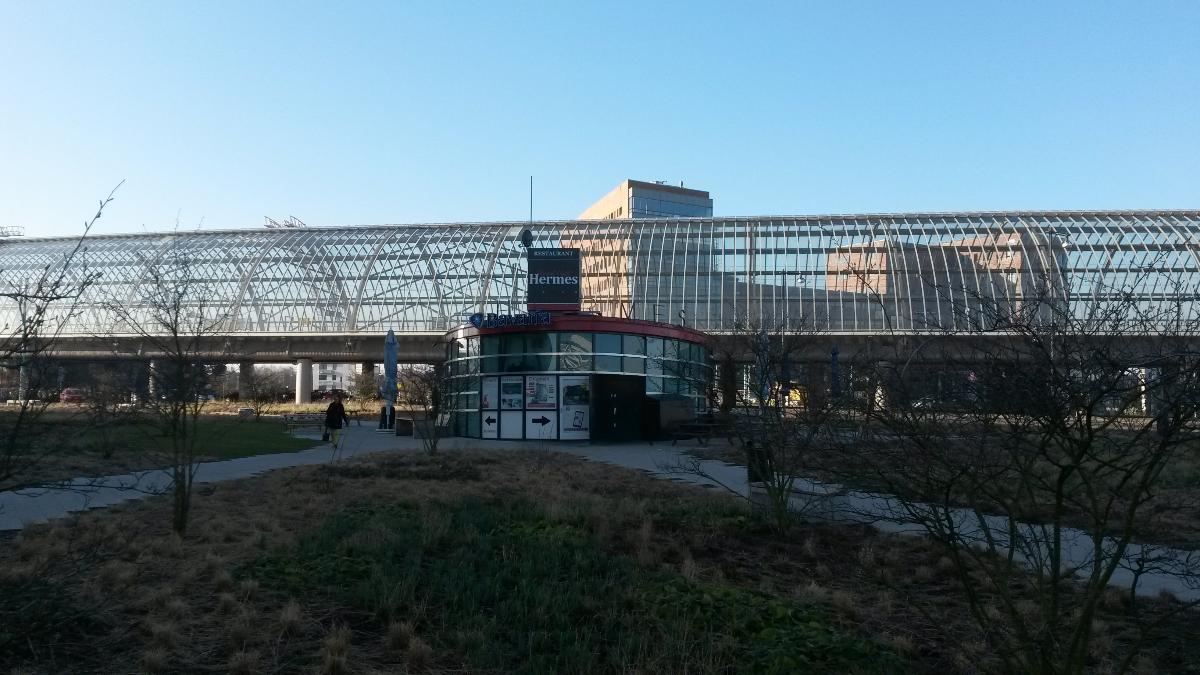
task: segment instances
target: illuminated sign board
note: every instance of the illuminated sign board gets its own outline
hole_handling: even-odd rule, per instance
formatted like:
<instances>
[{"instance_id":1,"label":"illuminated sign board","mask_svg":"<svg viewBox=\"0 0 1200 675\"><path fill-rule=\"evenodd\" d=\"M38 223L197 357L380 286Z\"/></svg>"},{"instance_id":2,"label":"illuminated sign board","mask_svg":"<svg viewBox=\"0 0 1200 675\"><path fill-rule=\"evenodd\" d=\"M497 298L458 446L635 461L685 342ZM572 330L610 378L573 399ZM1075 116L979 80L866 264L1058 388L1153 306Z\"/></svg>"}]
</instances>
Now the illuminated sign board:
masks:
<instances>
[{"instance_id":1,"label":"illuminated sign board","mask_svg":"<svg viewBox=\"0 0 1200 675\"><path fill-rule=\"evenodd\" d=\"M528 256L527 291L527 302L530 310L543 310L576 311L580 309L581 297L581 261L579 249L569 248L532 248L527 250Z\"/></svg>"}]
</instances>

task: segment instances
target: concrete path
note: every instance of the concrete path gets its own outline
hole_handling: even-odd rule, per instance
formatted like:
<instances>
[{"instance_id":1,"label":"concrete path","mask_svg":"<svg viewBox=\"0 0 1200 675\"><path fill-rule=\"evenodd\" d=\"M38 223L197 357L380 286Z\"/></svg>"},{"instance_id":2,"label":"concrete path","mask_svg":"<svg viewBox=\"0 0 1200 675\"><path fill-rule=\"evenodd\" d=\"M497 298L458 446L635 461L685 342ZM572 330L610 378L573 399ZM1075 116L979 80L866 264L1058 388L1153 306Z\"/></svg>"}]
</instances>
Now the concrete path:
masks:
<instances>
[{"instance_id":1,"label":"concrete path","mask_svg":"<svg viewBox=\"0 0 1200 675\"><path fill-rule=\"evenodd\" d=\"M123 502L163 493L169 490L172 482L169 470L156 469L96 478L79 478L45 487L0 492L0 531L19 530L28 524L42 522L75 512L104 507ZM326 463L335 457L331 444L322 444L300 452L270 454L203 463L198 466L195 478L196 485L254 476L274 469ZM374 427L352 426L345 430L336 459L346 459L374 452L418 448L414 441L375 431ZM319 439L319 429L309 433L299 433L298 436Z\"/></svg>"},{"instance_id":2,"label":"concrete path","mask_svg":"<svg viewBox=\"0 0 1200 675\"><path fill-rule=\"evenodd\" d=\"M686 448L667 445L579 445L562 443L553 449L587 459L645 471L657 477L711 487L722 487L745 498L750 493L745 467L712 460L700 460L686 453ZM920 504L905 504L891 496L847 490L813 481L799 480L791 503L792 509L814 520L865 523L884 531L910 535L925 535L925 530L915 522L909 510L923 508ZM1200 600L1200 552L1173 549L1161 546L1131 544L1126 550L1121 568L1114 572L1109 585L1127 588L1134 579L1133 570L1143 566L1157 571L1143 573L1138 581L1138 595L1154 596L1166 590L1182 601ZM982 543L986 531L1004 550L1009 542L1008 520L998 516L979 517L971 510L957 509L951 512L959 535L964 541ZM1025 565L1052 568L1046 561L1045 544L1052 536L1048 528L1035 524L1018 524L1019 536L1016 541L1017 556ZM1095 540L1085 532L1066 528L1062 536L1064 565L1086 567L1095 554ZM1104 539L1101 546L1110 551L1115 544L1111 539Z\"/></svg>"}]
</instances>

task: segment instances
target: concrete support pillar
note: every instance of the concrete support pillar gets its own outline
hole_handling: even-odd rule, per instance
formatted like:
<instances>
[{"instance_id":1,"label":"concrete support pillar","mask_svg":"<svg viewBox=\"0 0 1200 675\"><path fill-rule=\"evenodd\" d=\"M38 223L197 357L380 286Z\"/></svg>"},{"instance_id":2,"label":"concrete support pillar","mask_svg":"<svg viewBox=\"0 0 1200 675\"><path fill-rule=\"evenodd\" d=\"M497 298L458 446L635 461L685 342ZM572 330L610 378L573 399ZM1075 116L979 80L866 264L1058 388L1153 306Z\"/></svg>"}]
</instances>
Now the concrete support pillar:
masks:
<instances>
[{"instance_id":1,"label":"concrete support pillar","mask_svg":"<svg viewBox=\"0 0 1200 675\"><path fill-rule=\"evenodd\" d=\"M362 373L369 373L373 374L375 371L376 363L371 361L364 361L360 363L359 372Z\"/></svg>"},{"instance_id":2,"label":"concrete support pillar","mask_svg":"<svg viewBox=\"0 0 1200 675\"><path fill-rule=\"evenodd\" d=\"M311 359L298 359L296 363L296 381L295 404L311 403L311 394L313 382L313 363Z\"/></svg>"},{"instance_id":3,"label":"concrete support pillar","mask_svg":"<svg viewBox=\"0 0 1200 675\"><path fill-rule=\"evenodd\" d=\"M238 368L239 372L238 377L238 393L240 398L244 400L251 396L254 390L254 364L251 362L238 362Z\"/></svg>"},{"instance_id":4,"label":"concrete support pillar","mask_svg":"<svg viewBox=\"0 0 1200 675\"><path fill-rule=\"evenodd\" d=\"M159 394L158 369L156 361L152 360L149 363L149 373L147 385L148 387L147 391L151 400L156 400Z\"/></svg>"},{"instance_id":5,"label":"concrete support pillar","mask_svg":"<svg viewBox=\"0 0 1200 675\"><path fill-rule=\"evenodd\" d=\"M871 395L873 398L873 408L880 410L886 410L889 406L891 383L894 373L890 363L881 361L877 363L875 376L873 378Z\"/></svg>"},{"instance_id":6,"label":"concrete support pillar","mask_svg":"<svg viewBox=\"0 0 1200 675\"><path fill-rule=\"evenodd\" d=\"M27 393L29 388L29 367L23 364L19 368L19 378L17 394L17 400L23 401L28 399Z\"/></svg>"},{"instance_id":7,"label":"concrete support pillar","mask_svg":"<svg viewBox=\"0 0 1200 675\"><path fill-rule=\"evenodd\" d=\"M1148 369L1143 367L1135 370L1137 376L1140 395L1139 397L1140 409L1141 414L1148 417L1154 413L1149 387L1149 374Z\"/></svg>"},{"instance_id":8,"label":"concrete support pillar","mask_svg":"<svg viewBox=\"0 0 1200 675\"><path fill-rule=\"evenodd\" d=\"M828 405L830 368L829 363L821 361L807 363L807 377L806 381L807 397L807 405L810 410L820 410Z\"/></svg>"}]
</instances>

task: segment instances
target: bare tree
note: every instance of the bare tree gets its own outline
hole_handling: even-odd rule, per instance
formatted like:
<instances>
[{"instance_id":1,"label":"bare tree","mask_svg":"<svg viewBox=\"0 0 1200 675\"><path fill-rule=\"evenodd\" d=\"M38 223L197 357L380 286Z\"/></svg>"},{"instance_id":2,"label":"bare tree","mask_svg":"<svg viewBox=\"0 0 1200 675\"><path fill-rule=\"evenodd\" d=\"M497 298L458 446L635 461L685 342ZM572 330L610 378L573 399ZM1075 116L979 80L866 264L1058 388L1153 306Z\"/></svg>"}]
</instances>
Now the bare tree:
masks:
<instances>
[{"instance_id":1,"label":"bare tree","mask_svg":"<svg viewBox=\"0 0 1200 675\"><path fill-rule=\"evenodd\" d=\"M119 183L106 198L100 201L96 213L83 224L83 231L78 240L58 257L43 264L37 269L0 270L0 299L4 303L3 327L0 333L0 363L6 369L14 372L17 385L9 398L14 401L0 418L0 485L16 487L33 477L33 473L42 460L60 446L51 436L55 433L53 427L42 423L50 399L45 394L57 394L56 387L48 386L52 378L47 357L60 335L80 313L80 298L99 276L85 264L87 236L114 198Z\"/></svg>"},{"instance_id":2,"label":"bare tree","mask_svg":"<svg viewBox=\"0 0 1200 675\"><path fill-rule=\"evenodd\" d=\"M118 431L123 428L141 421L142 402L135 403L131 401L131 393L137 390L136 378L143 373L142 368L131 368L129 364L94 364L89 369L89 387L84 403L90 427L96 431L96 448L104 459L112 459L118 448Z\"/></svg>"},{"instance_id":3,"label":"bare tree","mask_svg":"<svg viewBox=\"0 0 1200 675\"><path fill-rule=\"evenodd\" d=\"M151 377L156 393L147 401L169 446L166 453L172 480L172 528L179 534L185 534L191 509L193 483L199 460L196 450L197 425L206 400L208 371L202 361L205 354L205 339L217 332L225 318L210 300L215 295L183 237L173 236L155 256L143 258L143 279L133 289L130 297L111 298L104 304L122 330L138 336L144 344L143 351L153 357Z\"/></svg>"},{"instance_id":4,"label":"bare tree","mask_svg":"<svg viewBox=\"0 0 1200 675\"><path fill-rule=\"evenodd\" d=\"M244 377L240 387L241 400L253 409L255 420L259 420L263 414L273 414L278 411L287 398L294 377L291 372L291 367L285 368L255 368L251 377Z\"/></svg>"},{"instance_id":5,"label":"bare tree","mask_svg":"<svg viewBox=\"0 0 1200 675\"><path fill-rule=\"evenodd\" d=\"M799 405L795 382L799 377L798 348L803 344L803 336L790 335L783 330L758 328L744 323L722 338L716 349L721 381L721 406L736 453L747 467L750 492L748 498L759 507L773 529L780 533L788 530L806 509L822 502L811 492L816 486L807 479L817 464L817 452L827 444L827 437L837 421L837 411L828 397L808 399L807 405ZM703 460L686 458L669 470L699 475L717 482L705 469ZM736 363L749 361L746 387L738 387ZM739 492L734 486L725 486L732 491Z\"/></svg>"},{"instance_id":6,"label":"bare tree","mask_svg":"<svg viewBox=\"0 0 1200 675\"><path fill-rule=\"evenodd\" d=\"M1200 329L1176 304L1150 303L1132 289L1112 289L1100 300L1065 303L1061 286L1047 285L1014 304L998 308L979 295L965 294L986 333L967 340L931 326L931 335L863 363L875 388L859 410L868 432L864 441L844 442L837 467L845 481L869 485L890 496L864 515L917 526L941 546L993 659L979 665L1006 673L1083 673L1091 664L1096 625L1114 585L1134 595L1139 578L1150 572L1173 576L1181 590L1197 584L1196 556L1148 544L1170 535L1163 516L1192 508L1162 487L1175 462L1200 450L1200 438L1194 428L1200 395L1200 353L1193 342ZM1122 618L1136 628L1136 639L1118 644L1108 670L1125 673L1161 623L1195 602ZM953 381L952 394L929 397L930 372Z\"/></svg>"},{"instance_id":7,"label":"bare tree","mask_svg":"<svg viewBox=\"0 0 1200 675\"><path fill-rule=\"evenodd\" d=\"M372 369L353 374L351 382L351 391L360 414L372 409L372 402L378 401L380 389L383 383L383 378Z\"/></svg>"},{"instance_id":8,"label":"bare tree","mask_svg":"<svg viewBox=\"0 0 1200 675\"><path fill-rule=\"evenodd\" d=\"M426 453L432 455L437 453L442 431L440 421L442 406L442 397L445 392L445 383L443 377L443 369L439 366L414 366L402 369L398 374L398 387L397 406L407 407L413 414L414 433L421 439L422 445Z\"/></svg>"}]
</instances>

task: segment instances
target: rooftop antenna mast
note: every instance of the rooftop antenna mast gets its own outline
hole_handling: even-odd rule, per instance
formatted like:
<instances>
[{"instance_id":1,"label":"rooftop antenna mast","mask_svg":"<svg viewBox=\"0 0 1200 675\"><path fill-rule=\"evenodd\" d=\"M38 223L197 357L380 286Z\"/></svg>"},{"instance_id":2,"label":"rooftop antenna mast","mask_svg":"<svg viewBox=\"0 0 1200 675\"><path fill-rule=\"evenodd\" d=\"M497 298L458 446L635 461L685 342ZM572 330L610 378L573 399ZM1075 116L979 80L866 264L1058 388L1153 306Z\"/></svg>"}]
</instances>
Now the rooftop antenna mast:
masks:
<instances>
[{"instance_id":1,"label":"rooftop antenna mast","mask_svg":"<svg viewBox=\"0 0 1200 675\"><path fill-rule=\"evenodd\" d=\"M529 222L532 223L533 221L533 177L531 174L530 179L530 194L529 217Z\"/></svg>"}]
</instances>

